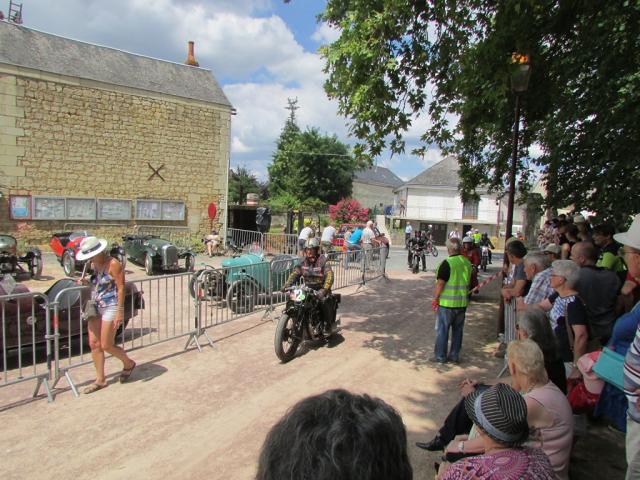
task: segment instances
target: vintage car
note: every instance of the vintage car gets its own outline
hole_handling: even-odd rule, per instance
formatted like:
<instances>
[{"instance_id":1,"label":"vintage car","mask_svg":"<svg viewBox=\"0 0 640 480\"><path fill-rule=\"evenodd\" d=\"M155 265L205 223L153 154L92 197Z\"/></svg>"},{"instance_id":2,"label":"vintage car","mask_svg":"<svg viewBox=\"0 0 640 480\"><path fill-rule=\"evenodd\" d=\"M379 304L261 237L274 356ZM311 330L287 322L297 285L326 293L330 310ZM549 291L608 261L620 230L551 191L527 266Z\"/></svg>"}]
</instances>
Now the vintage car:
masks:
<instances>
[{"instance_id":1,"label":"vintage car","mask_svg":"<svg viewBox=\"0 0 640 480\"><path fill-rule=\"evenodd\" d=\"M366 225L364 223L360 223L356 224L355 223L351 224L342 224L338 230L334 239L332 242L335 248L343 249L344 241L344 235L346 232L348 227L354 228L360 228L364 229ZM385 246L389 249L389 239L382 233L381 233L377 227L374 227L375 238L373 242L374 246Z\"/></svg>"},{"instance_id":2,"label":"vintage car","mask_svg":"<svg viewBox=\"0 0 640 480\"><path fill-rule=\"evenodd\" d=\"M180 248L174 245L170 242L153 235L125 235L123 239L126 254L133 262L144 265L146 274L150 276L156 272L167 271L175 271L179 270L179 260L184 258L184 270L193 272L195 264L195 255L190 248Z\"/></svg>"},{"instance_id":3,"label":"vintage car","mask_svg":"<svg viewBox=\"0 0 640 480\"><path fill-rule=\"evenodd\" d=\"M2 295L29 293L29 289L25 285L18 284L9 292L5 290L7 284L0 281L0 310L3 316L4 328L0 330L0 346L4 346L9 357L22 353L30 352L45 345L47 307L43 299L37 296L33 297L29 295L13 298L9 297L2 299ZM61 296L58 317L54 320L53 306L49 306L50 312L52 335L55 321L59 323L60 343L64 347L70 341L84 334L87 330L87 320L82 318L81 304L88 299L88 293L83 293L79 290L75 290ZM140 309L144 309L144 301L142 293L132 282L125 282L124 320L118 332L125 328L131 318L135 317ZM68 279L62 279L54 283L44 294L51 305L59 293L65 289L78 286L74 280ZM0 371L4 370L4 360L0 354ZM23 366L26 358L31 356L22 355Z\"/></svg>"},{"instance_id":4,"label":"vintage car","mask_svg":"<svg viewBox=\"0 0 640 480\"><path fill-rule=\"evenodd\" d=\"M93 235L86 231L74 231L72 232L64 232L54 233L51 238L49 244L61 265L66 275L70 277L74 276L76 271L82 271L84 267L84 262L77 260L76 256L80 248L80 245L84 239ZM119 260L124 269L126 265L126 257L124 249L115 242L110 248L110 255Z\"/></svg>"},{"instance_id":5,"label":"vintage car","mask_svg":"<svg viewBox=\"0 0 640 480\"><path fill-rule=\"evenodd\" d=\"M17 252L17 240L12 235L0 234L0 276L6 274L16 275L20 273L27 272L30 274L31 278L38 279L42 273L43 265L43 260L40 250L36 247L28 247L24 255L19 256ZM26 264L26 270L21 264Z\"/></svg>"},{"instance_id":6,"label":"vintage car","mask_svg":"<svg viewBox=\"0 0 640 480\"><path fill-rule=\"evenodd\" d=\"M236 257L224 260L221 269L207 268L196 271L190 282L190 292L193 297L197 295L204 300L214 302L224 302L235 313L247 313L253 311L261 297L268 297L281 290L289 275L299 260L298 256L285 254L277 255L269 262L265 258L261 249L257 248L252 248L249 253Z\"/></svg>"}]
</instances>

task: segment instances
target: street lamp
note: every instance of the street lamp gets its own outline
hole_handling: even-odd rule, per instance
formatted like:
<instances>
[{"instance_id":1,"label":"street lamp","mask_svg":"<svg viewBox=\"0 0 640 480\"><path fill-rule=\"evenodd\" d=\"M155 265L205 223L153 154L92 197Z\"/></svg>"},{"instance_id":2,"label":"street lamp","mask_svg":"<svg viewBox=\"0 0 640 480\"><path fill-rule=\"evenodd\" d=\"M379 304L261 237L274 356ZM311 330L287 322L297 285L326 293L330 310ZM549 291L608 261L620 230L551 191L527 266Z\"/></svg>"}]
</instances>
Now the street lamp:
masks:
<instances>
[{"instance_id":1,"label":"street lamp","mask_svg":"<svg viewBox=\"0 0 640 480\"><path fill-rule=\"evenodd\" d=\"M515 106L513 136L513 146L509 177L509 184L506 227L505 242L512 236L513 218L517 165L520 115L520 96L527 91L531 70L530 58L527 54L513 53L511 57L511 62L513 69L511 76L511 83L512 89L515 94Z\"/></svg>"}]
</instances>

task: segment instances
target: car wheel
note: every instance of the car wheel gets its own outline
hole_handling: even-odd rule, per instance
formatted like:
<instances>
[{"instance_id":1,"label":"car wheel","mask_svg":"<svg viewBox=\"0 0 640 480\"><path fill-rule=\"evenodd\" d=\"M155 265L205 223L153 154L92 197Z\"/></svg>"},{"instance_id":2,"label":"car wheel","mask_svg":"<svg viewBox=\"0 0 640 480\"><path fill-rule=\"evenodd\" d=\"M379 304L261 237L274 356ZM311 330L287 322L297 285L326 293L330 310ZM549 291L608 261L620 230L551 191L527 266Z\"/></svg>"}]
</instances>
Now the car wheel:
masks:
<instances>
[{"instance_id":1,"label":"car wheel","mask_svg":"<svg viewBox=\"0 0 640 480\"><path fill-rule=\"evenodd\" d=\"M29 263L29 269L31 278L35 279L39 279L42 273L43 269L43 262L42 257L38 255L38 256L34 255L31 259Z\"/></svg>"},{"instance_id":2,"label":"car wheel","mask_svg":"<svg viewBox=\"0 0 640 480\"><path fill-rule=\"evenodd\" d=\"M185 259L185 270L189 272L193 272L195 269L195 265L196 261L195 259L195 255L188 255Z\"/></svg>"},{"instance_id":3,"label":"car wheel","mask_svg":"<svg viewBox=\"0 0 640 480\"><path fill-rule=\"evenodd\" d=\"M257 289L254 283L249 280L240 280L233 283L229 288L226 296L227 306L231 309L233 313L240 314L249 313L253 311L257 302Z\"/></svg>"},{"instance_id":4,"label":"car wheel","mask_svg":"<svg viewBox=\"0 0 640 480\"><path fill-rule=\"evenodd\" d=\"M153 269L153 261L152 257L148 254L146 254L145 257L144 263L145 271L146 275L151 276L152 276L154 272Z\"/></svg>"},{"instance_id":5,"label":"car wheel","mask_svg":"<svg viewBox=\"0 0 640 480\"><path fill-rule=\"evenodd\" d=\"M75 271L76 265L75 259L71 252L67 250L63 253L61 262L65 275L71 277L75 275Z\"/></svg>"}]
</instances>

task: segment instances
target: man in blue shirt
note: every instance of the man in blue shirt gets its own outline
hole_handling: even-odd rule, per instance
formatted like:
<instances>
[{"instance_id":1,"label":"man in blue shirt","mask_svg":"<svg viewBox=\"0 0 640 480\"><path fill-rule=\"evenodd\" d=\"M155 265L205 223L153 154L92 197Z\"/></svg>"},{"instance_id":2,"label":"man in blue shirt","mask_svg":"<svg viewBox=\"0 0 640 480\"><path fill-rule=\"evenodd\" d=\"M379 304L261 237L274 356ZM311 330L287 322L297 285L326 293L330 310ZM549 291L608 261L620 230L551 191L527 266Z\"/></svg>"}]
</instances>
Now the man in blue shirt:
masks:
<instances>
[{"instance_id":1,"label":"man in blue shirt","mask_svg":"<svg viewBox=\"0 0 640 480\"><path fill-rule=\"evenodd\" d=\"M345 268L349 267L347 266L350 259L357 260L357 253L352 254L351 252L356 252L362 249L360 244L363 231L362 227L357 227L353 232L349 238L346 243L347 247L347 254L345 264Z\"/></svg>"}]
</instances>

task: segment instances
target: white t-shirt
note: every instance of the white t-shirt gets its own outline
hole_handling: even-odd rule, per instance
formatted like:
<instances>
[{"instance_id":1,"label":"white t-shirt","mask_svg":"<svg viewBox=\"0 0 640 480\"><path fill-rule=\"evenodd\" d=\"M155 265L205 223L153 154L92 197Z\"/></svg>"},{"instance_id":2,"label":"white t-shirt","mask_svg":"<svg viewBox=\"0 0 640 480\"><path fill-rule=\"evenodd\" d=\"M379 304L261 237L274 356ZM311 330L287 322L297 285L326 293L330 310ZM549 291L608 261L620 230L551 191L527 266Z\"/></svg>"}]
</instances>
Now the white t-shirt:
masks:
<instances>
[{"instance_id":1,"label":"white t-shirt","mask_svg":"<svg viewBox=\"0 0 640 480\"><path fill-rule=\"evenodd\" d=\"M372 244L372 239L375 238L375 234L372 229L368 227L364 229L361 237L361 241L363 245L366 244Z\"/></svg>"},{"instance_id":2,"label":"white t-shirt","mask_svg":"<svg viewBox=\"0 0 640 480\"><path fill-rule=\"evenodd\" d=\"M411 225L409 224L408 224L405 229L405 234L411 234L413 230Z\"/></svg>"},{"instance_id":3,"label":"white t-shirt","mask_svg":"<svg viewBox=\"0 0 640 480\"><path fill-rule=\"evenodd\" d=\"M309 239L310 235L313 233L313 229L311 227L307 226L308 227L304 227L301 231L298 238L301 239L305 240L305 241Z\"/></svg>"},{"instance_id":4,"label":"white t-shirt","mask_svg":"<svg viewBox=\"0 0 640 480\"><path fill-rule=\"evenodd\" d=\"M333 239L336 233L336 229L333 226L329 225L328 226L324 228L321 238L321 242L332 242Z\"/></svg>"}]
</instances>

